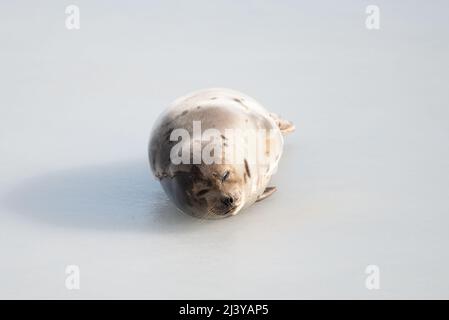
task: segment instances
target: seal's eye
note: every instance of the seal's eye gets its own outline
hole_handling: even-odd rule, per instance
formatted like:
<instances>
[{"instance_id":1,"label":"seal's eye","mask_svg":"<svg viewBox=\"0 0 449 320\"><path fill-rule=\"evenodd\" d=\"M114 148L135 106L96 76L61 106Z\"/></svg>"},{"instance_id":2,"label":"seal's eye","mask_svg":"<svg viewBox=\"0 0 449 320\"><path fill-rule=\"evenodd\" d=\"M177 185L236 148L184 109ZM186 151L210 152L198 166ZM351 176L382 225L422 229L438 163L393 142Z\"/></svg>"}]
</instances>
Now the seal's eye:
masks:
<instances>
[{"instance_id":1,"label":"seal's eye","mask_svg":"<svg viewBox=\"0 0 449 320\"><path fill-rule=\"evenodd\" d=\"M210 191L211 190L205 189L201 190L195 195L198 196L199 196L199 197L204 195Z\"/></svg>"},{"instance_id":2,"label":"seal's eye","mask_svg":"<svg viewBox=\"0 0 449 320\"><path fill-rule=\"evenodd\" d=\"M222 177L222 182L224 182L227 178L228 180L228 178L230 174L229 170L228 172L227 170Z\"/></svg>"}]
</instances>

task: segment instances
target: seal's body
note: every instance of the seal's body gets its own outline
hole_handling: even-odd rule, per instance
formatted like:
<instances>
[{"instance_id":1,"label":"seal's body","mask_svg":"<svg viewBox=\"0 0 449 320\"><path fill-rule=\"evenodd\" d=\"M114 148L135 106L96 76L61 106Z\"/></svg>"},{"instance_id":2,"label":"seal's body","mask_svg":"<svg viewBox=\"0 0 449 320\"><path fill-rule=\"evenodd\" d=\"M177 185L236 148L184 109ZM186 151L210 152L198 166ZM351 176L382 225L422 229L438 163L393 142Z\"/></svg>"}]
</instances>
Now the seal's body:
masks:
<instances>
[{"instance_id":1,"label":"seal's body","mask_svg":"<svg viewBox=\"0 0 449 320\"><path fill-rule=\"evenodd\" d=\"M276 171L282 152L283 144L283 134L294 130L294 125L265 110L257 101L239 92L227 89L214 88L198 91L177 99L157 120L152 133L149 146L150 165L154 175L158 178L166 193L179 209L191 215L202 218L222 218L237 214L242 209L249 206L255 202L264 199L275 191L275 187L267 187L272 174ZM247 152L256 142L248 137L247 132L256 132L258 145L264 147L256 149L257 159L253 159L254 153ZM179 150L183 155L180 162ZM215 161L210 161L210 154Z\"/></svg>"}]
</instances>

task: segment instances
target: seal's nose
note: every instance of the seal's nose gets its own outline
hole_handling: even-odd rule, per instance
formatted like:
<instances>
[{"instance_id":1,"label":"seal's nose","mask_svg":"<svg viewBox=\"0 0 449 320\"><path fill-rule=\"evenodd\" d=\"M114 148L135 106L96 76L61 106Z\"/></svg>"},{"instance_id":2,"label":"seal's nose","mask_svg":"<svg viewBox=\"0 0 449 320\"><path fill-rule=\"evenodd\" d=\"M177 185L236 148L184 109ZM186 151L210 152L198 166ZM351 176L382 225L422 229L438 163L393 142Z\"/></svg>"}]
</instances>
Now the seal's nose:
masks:
<instances>
[{"instance_id":1,"label":"seal's nose","mask_svg":"<svg viewBox=\"0 0 449 320\"><path fill-rule=\"evenodd\" d=\"M221 199L221 200L224 205L228 207L231 207L232 206L234 202L234 198L230 196L226 196Z\"/></svg>"}]
</instances>

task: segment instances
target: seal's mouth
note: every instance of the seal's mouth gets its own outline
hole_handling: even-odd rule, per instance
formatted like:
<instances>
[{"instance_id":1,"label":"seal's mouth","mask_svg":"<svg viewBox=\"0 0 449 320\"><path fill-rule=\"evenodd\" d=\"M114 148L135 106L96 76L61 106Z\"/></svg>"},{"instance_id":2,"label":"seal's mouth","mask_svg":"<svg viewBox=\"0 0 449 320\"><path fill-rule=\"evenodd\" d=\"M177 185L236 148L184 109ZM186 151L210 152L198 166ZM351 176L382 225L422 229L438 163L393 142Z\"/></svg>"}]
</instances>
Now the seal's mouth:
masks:
<instances>
[{"instance_id":1,"label":"seal's mouth","mask_svg":"<svg viewBox=\"0 0 449 320\"><path fill-rule=\"evenodd\" d=\"M235 205L234 207L226 208L215 208L209 211L212 213L217 216L225 216L229 214L231 214L235 211L237 207Z\"/></svg>"},{"instance_id":2,"label":"seal's mouth","mask_svg":"<svg viewBox=\"0 0 449 320\"><path fill-rule=\"evenodd\" d=\"M232 214L237 208L237 206L235 206L231 208L222 213L221 214L221 215L225 215Z\"/></svg>"},{"instance_id":3,"label":"seal's mouth","mask_svg":"<svg viewBox=\"0 0 449 320\"><path fill-rule=\"evenodd\" d=\"M220 206L215 207L209 211L209 212L218 217L223 217L231 215L238 211L239 206L237 205L228 206L224 206L218 205Z\"/></svg>"}]
</instances>

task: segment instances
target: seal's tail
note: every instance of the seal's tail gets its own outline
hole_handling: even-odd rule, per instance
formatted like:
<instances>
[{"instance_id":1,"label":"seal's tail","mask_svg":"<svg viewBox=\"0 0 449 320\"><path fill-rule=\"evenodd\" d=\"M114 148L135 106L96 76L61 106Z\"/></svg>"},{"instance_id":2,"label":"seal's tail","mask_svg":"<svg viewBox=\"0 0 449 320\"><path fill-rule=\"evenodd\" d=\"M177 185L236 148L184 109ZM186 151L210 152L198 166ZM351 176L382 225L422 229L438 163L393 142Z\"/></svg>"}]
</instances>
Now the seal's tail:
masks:
<instances>
[{"instance_id":1,"label":"seal's tail","mask_svg":"<svg viewBox=\"0 0 449 320\"><path fill-rule=\"evenodd\" d=\"M280 130L283 135L285 135L294 131L295 129L295 125L291 122L281 118L276 114L272 113L268 114L274 119Z\"/></svg>"}]
</instances>

